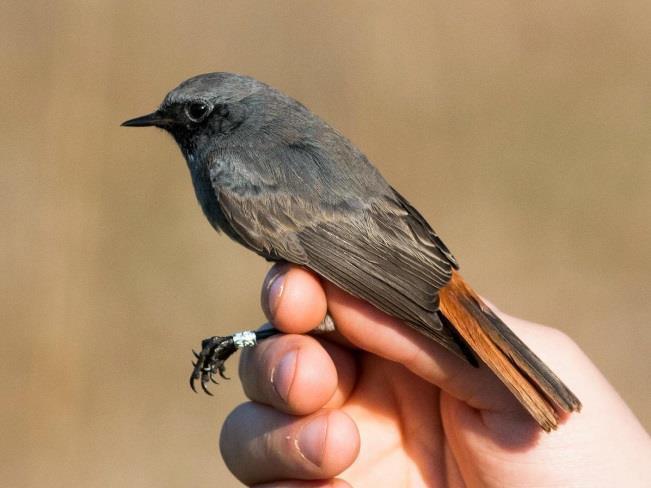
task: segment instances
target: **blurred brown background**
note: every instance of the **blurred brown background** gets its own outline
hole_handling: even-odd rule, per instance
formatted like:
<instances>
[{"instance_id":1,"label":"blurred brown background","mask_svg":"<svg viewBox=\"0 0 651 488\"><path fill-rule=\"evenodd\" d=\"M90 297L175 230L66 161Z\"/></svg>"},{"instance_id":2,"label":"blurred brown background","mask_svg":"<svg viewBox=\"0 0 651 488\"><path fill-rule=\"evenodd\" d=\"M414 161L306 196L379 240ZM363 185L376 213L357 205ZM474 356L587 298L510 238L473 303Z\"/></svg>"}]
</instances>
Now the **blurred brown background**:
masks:
<instances>
[{"instance_id":1,"label":"blurred brown background","mask_svg":"<svg viewBox=\"0 0 651 488\"><path fill-rule=\"evenodd\" d=\"M196 73L225 70L250 74L280 88L307 104L358 144L392 181L429 219L461 261L465 275L503 310L564 329L588 352L647 426L651 426L651 285L651 2L640 0L625 2L411 2L393 6L376 2L112 1L5 1L0 8L1 152L0 188L2 352L1 486L132 486L149 487L238 486L223 466L217 450L218 429L227 412L244 399L236 380L221 386L215 400L193 395L187 385L191 348L206 336L261 324L258 290L268 264L212 231L196 204L183 159L170 138L158 130L123 130L120 121L152 110L175 84Z\"/></svg>"}]
</instances>

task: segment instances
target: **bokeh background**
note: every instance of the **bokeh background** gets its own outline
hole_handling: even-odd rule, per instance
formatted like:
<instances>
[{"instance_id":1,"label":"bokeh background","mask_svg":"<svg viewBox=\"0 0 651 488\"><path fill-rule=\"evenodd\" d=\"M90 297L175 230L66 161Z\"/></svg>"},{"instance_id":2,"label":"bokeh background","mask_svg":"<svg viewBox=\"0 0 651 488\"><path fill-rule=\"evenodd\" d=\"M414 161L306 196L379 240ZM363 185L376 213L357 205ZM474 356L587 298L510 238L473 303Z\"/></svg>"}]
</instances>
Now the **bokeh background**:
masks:
<instances>
[{"instance_id":1,"label":"bokeh background","mask_svg":"<svg viewBox=\"0 0 651 488\"><path fill-rule=\"evenodd\" d=\"M196 205L185 164L171 139L160 131L121 129L120 121L153 110L166 92L188 76L221 69L249 74L289 92L349 136L429 219L458 257L469 280L505 311L562 328L588 352L647 427L651 426L651 31L651 3L644 0L622 2L564 1L425 2L275 1L6 1L0 5L0 247L2 295L0 481L1 486L135 486L144 487L239 486L223 466L217 450L218 429L228 411L244 399L236 380L223 384L214 400L193 395L187 387L191 348L206 336L258 325L264 321L257 297L268 264L213 232Z\"/></svg>"}]
</instances>

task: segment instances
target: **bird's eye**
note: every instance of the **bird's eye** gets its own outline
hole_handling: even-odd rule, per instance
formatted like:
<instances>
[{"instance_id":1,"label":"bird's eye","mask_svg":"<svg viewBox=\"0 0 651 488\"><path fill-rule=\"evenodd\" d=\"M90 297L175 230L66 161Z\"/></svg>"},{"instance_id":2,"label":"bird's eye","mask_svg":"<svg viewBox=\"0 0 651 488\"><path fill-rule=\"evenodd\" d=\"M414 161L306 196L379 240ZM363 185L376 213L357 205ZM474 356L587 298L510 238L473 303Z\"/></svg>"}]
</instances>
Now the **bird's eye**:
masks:
<instances>
[{"instance_id":1,"label":"bird's eye","mask_svg":"<svg viewBox=\"0 0 651 488\"><path fill-rule=\"evenodd\" d=\"M201 102L192 102L185 105L185 110L186 114L191 121L196 122L200 122L205 119L210 112L211 108L207 103Z\"/></svg>"}]
</instances>

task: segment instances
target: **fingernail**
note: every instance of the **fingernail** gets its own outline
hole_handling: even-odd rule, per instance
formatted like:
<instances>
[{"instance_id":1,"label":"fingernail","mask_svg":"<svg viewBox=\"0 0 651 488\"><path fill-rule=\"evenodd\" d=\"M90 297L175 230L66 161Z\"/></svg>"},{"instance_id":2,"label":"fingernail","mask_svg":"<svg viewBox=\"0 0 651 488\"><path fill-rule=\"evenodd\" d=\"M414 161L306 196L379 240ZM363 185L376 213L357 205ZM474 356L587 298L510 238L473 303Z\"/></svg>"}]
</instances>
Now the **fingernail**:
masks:
<instances>
[{"instance_id":1,"label":"fingernail","mask_svg":"<svg viewBox=\"0 0 651 488\"><path fill-rule=\"evenodd\" d=\"M265 313L269 319L273 318L278 307L284 288L285 277L287 269L284 265L278 269L276 273L269 277L263 288L262 306Z\"/></svg>"},{"instance_id":2,"label":"fingernail","mask_svg":"<svg viewBox=\"0 0 651 488\"><path fill-rule=\"evenodd\" d=\"M298 435L297 442L297 447L301 455L306 459L318 467L320 467L323 461L325 447L327 434L328 420L328 414L324 414L314 419L302 427Z\"/></svg>"},{"instance_id":3,"label":"fingernail","mask_svg":"<svg viewBox=\"0 0 651 488\"><path fill-rule=\"evenodd\" d=\"M275 390L282 400L287 403L290 390L294 380L298 352L295 350L284 355L272 372L271 382Z\"/></svg>"}]
</instances>

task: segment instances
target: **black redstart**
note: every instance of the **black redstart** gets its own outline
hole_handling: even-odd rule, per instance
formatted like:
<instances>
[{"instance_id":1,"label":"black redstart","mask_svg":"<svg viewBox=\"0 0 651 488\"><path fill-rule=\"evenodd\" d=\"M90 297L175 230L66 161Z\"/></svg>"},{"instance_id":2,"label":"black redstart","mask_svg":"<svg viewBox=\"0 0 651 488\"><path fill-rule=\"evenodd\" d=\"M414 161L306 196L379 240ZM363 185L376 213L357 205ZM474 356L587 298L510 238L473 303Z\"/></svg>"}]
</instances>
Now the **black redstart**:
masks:
<instances>
[{"instance_id":1,"label":"black redstart","mask_svg":"<svg viewBox=\"0 0 651 488\"><path fill-rule=\"evenodd\" d=\"M581 403L559 378L501 321L460 276L455 258L422 216L407 200L388 184L366 157L346 138L297 101L253 78L229 73L211 73L190 78L169 93L155 112L122 123L126 126L157 126L173 135L187 161L198 201L212 226L268 260L292 262L312 270L350 294L363 299L439 343L457 355L477 365L477 356L499 377L545 431L558 427L557 408L568 412L581 410ZM223 376L225 359L236 350L279 332L274 329L204 339L190 382L200 379L203 389L217 371Z\"/></svg>"}]
</instances>

